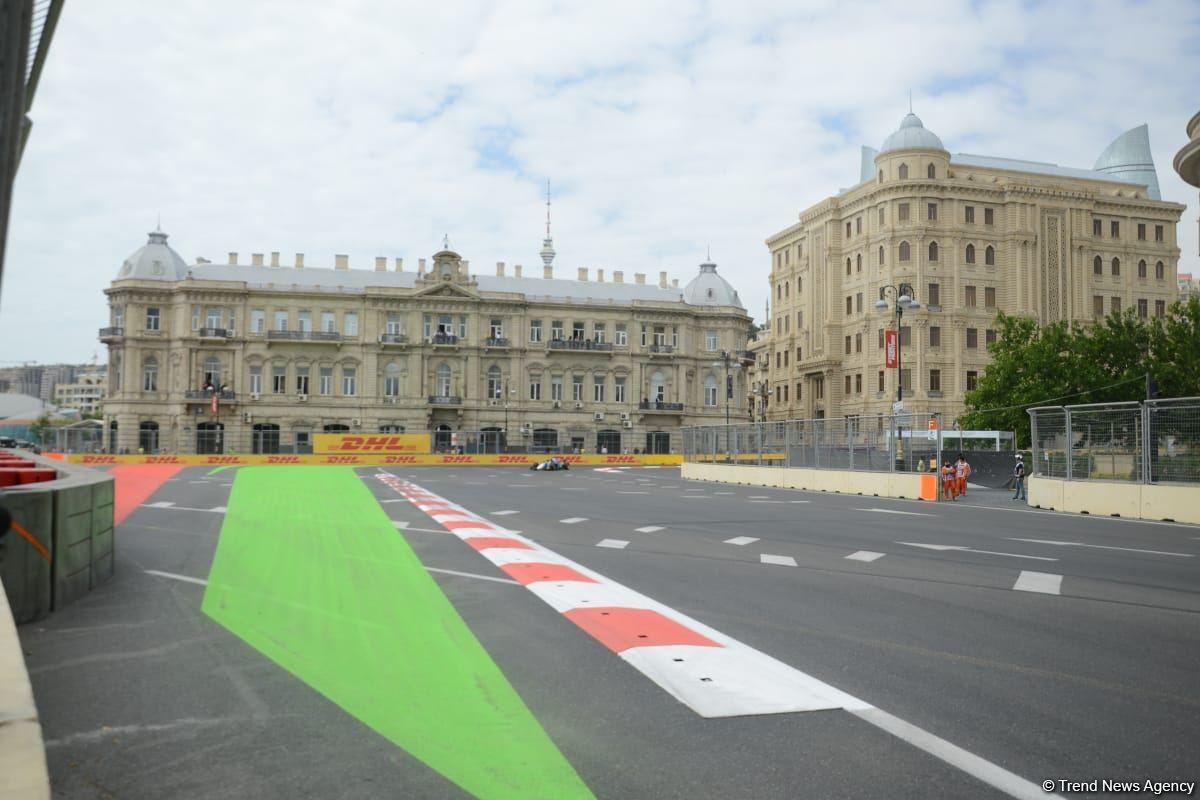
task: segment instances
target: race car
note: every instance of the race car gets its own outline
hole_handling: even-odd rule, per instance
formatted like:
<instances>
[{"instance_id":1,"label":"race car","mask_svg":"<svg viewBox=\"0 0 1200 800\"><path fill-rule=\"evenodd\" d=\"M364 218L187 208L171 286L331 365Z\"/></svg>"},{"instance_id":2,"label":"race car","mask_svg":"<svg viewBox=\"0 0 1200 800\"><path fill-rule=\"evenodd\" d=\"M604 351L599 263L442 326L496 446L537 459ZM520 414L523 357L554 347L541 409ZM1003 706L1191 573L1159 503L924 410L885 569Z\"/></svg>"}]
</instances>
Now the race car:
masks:
<instances>
[{"instance_id":1,"label":"race car","mask_svg":"<svg viewBox=\"0 0 1200 800\"><path fill-rule=\"evenodd\" d=\"M564 459L557 456L553 456L548 459L531 465L530 469L537 471L546 471L569 470L569 463Z\"/></svg>"}]
</instances>

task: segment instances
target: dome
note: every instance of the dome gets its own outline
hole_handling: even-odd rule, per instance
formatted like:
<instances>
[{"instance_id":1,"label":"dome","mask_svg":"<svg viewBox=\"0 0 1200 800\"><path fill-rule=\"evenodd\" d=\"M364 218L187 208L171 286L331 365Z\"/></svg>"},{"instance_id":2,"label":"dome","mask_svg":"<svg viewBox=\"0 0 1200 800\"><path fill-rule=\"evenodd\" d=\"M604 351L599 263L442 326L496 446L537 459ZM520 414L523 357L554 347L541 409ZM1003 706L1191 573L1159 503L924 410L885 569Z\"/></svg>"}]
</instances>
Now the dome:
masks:
<instances>
[{"instance_id":1,"label":"dome","mask_svg":"<svg viewBox=\"0 0 1200 800\"><path fill-rule=\"evenodd\" d=\"M174 281L183 280L187 275L188 269L183 259L171 248L166 244L168 235L159 229L148 234L148 242L124 260L117 279L129 279Z\"/></svg>"},{"instance_id":2,"label":"dome","mask_svg":"<svg viewBox=\"0 0 1200 800\"><path fill-rule=\"evenodd\" d=\"M700 267L700 273L685 286L683 296L686 303L690 305L705 306L731 306L744 309L737 292L730 284L717 274L717 265L713 263L702 263Z\"/></svg>"},{"instance_id":3,"label":"dome","mask_svg":"<svg viewBox=\"0 0 1200 800\"><path fill-rule=\"evenodd\" d=\"M884 141L879 151L882 154L890 151L914 149L939 150L944 151L945 149L939 137L924 127L921 119L910 111L902 121L899 128Z\"/></svg>"},{"instance_id":4,"label":"dome","mask_svg":"<svg viewBox=\"0 0 1200 800\"><path fill-rule=\"evenodd\" d=\"M1150 147L1147 124L1143 124L1120 135L1104 150L1095 163L1093 170L1108 173L1118 180L1147 185L1147 198L1161 201L1161 194Z\"/></svg>"}]
</instances>

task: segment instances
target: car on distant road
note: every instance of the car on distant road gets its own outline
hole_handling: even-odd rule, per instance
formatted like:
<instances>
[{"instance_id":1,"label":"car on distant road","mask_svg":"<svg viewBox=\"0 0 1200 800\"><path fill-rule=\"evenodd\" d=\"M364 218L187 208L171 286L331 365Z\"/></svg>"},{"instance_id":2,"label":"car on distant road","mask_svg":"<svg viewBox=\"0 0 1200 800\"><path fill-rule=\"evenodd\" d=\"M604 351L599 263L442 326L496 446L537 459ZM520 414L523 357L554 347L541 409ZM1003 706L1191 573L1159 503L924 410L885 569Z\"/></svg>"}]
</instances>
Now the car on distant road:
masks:
<instances>
[{"instance_id":1,"label":"car on distant road","mask_svg":"<svg viewBox=\"0 0 1200 800\"><path fill-rule=\"evenodd\" d=\"M18 445L16 440L12 438L8 437L0 437L0 447L7 448L16 448Z\"/></svg>"},{"instance_id":2,"label":"car on distant road","mask_svg":"<svg viewBox=\"0 0 1200 800\"><path fill-rule=\"evenodd\" d=\"M15 440L15 448L26 450L40 455L41 452L40 448L35 444L25 440Z\"/></svg>"},{"instance_id":3,"label":"car on distant road","mask_svg":"<svg viewBox=\"0 0 1200 800\"><path fill-rule=\"evenodd\" d=\"M557 456L553 456L548 459L531 465L530 469L537 471L548 471L569 470L569 464L566 459Z\"/></svg>"}]
</instances>

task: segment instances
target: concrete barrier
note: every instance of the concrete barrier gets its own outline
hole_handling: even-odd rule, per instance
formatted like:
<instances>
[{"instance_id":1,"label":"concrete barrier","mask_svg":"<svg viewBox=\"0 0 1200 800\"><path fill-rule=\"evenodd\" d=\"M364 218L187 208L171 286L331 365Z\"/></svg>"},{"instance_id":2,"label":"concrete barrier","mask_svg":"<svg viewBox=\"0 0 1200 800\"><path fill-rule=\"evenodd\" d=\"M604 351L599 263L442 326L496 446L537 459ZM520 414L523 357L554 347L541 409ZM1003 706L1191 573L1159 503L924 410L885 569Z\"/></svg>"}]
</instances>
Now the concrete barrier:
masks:
<instances>
[{"instance_id":1,"label":"concrete barrier","mask_svg":"<svg viewBox=\"0 0 1200 800\"><path fill-rule=\"evenodd\" d=\"M0 800L46 800L51 796L41 728L17 633L3 587L0 587Z\"/></svg>"},{"instance_id":2,"label":"concrete barrier","mask_svg":"<svg viewBox=\"0 0 1200 800\"><path fill-rule=\"evenodd\" d=\"M687 462L682 465L682 477L689 479L747 485L910 499L921 499L921 475L916 473L869 472L802 468L780 468Z\"/></svg>"},{"instance_id":3,"label":"concrete barrier","mask_svg":"<svg viewBox=\"0 0 1200 800\"><path fill-rule=\"evenodd\" d=\"M1077 513L1180 522L1200 524L1200 485L1174 484L1145 484L1109 481L1071 481L1035 476L1028 478L1028 493L1030 506Z\"/></svg>"}]
</instances>

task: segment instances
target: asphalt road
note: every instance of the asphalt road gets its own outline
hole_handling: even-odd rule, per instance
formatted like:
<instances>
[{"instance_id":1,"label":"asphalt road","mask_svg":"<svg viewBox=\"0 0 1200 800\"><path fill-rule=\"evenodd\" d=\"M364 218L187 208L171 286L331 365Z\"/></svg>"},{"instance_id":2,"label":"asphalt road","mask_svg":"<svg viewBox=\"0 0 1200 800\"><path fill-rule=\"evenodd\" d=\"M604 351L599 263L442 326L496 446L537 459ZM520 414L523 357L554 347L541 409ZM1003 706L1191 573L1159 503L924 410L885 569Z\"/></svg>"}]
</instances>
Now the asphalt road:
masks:
<instances>
[{"instance_id":1,"label":"asphalt road","mask_svg":"<svg viewBox=\"0 0 1200 800\"><path fill-rule=\"evenodd\" d=\"M1048 513L1025 508L999 495L940 505L886 499L686 482L672 469L534 473L520 469L395 469L388 470L884 711L1027 781L1100 779L1196 781L1200 771L1200 528ZM223 513L234 473L188 469L148 500L172 507L141 507L119 528L117 577L83 601L21 632L43 721L56 797L440 798L464 796L456 786L355 720L201 613L202 580L209 574ZM375 477L379 469L361 469L360 474L486 649L590 789L601 798L986 798L1012 796L979 781L977 768L962 769L843 710L704 719L576 627L502 572Z\"/></svg>"}]
</instances>

